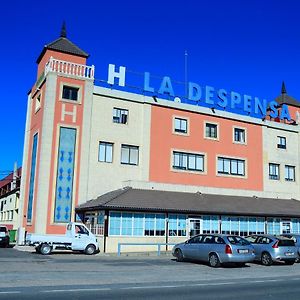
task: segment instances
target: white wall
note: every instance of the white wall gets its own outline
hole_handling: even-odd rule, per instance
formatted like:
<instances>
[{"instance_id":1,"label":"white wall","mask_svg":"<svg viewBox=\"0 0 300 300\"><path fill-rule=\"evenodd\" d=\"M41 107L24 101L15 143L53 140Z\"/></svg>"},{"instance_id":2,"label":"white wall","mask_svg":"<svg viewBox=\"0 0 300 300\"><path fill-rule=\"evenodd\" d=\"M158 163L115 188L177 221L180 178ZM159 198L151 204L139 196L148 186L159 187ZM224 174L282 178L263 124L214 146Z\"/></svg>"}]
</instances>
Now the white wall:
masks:
<instances>
[{"instance_id":1,"label":"white wall","mask_svg":"<svg viewBox=\"0 0 300 300\"><path fill-rule=\"evenodd\" d=\"M299 133L294 131L288 131L287 128L294 128L287 125L285 127L277 128L269 126L263 128L263 168L264 172L263 176L264 180L264 191L268 194L269 192L276 193L279 198L295 198L299 199L299 184L300 180L299 175ZM269 163L273 163L280 164L280 180L273 180L269 179ZM285 180L285 165L295 166L295 182ZM278 136L286 137L286 149L281 149L277 147L278 140Z\"/></svg>"},{"instance_id":2,"label":"white wall","mask_svg":"<svg viewBox=\"0 0 300 300\"><path fill-rule=\"evenodd\" d=\"M91 128L90 156L89 161L88 192L88 197L83 202L96 197L106 192L117 189L122 187L122 182L126 180L143 180L147 181L149 177L150 129L151 106L147 104L129 101L125 101L117 98L111 98L106 96L94 95L93 100ZM120 163L121 159L121 144L127 144L139 147L139 162L137 166L133 165L123 165ZM113 149L113 163L98 162L99 141L109 142L114 144ZM124 124L113 123L113 107L129 110L128 123Z\"/></svg>"}]
</instances>

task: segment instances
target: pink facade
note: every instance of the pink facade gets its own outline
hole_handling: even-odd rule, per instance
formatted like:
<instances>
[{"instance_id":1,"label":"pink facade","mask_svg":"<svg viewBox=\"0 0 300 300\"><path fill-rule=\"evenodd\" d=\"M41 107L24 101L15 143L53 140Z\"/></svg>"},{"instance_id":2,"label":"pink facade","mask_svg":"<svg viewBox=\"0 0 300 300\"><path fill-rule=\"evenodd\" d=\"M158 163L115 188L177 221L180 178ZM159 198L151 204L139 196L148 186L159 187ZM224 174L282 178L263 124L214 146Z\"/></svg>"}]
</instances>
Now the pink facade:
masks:
<instances>
[{"instance_id":1,"label":"pink facade","mask_svg":"<svg viewBox=\"0 0 300 300\"><path fill-rule=\"evenodd\" d=\"M195 113L156 106L152 106L151 125L151 144L150 171L149 180L155 182L226 188L256 190L261 191L263 188L263 183L262 136L262 128L258 125L247 123ZM177 150L198 153L203 153L205 156L205 169L203 173L180 171L172 169L172 150ZM217 156L240 158L246 160L246 176L242 178L240 177L217 175ZM183 135L174 133L174 117L181 117L188 120L189 132L187 135ZM233 127L245 128L247 139L245 144L238 144L233 142ZM217 124L219 130L217 139L211 139L205 138L205 122Z\"/></svg>"}]
</instances>

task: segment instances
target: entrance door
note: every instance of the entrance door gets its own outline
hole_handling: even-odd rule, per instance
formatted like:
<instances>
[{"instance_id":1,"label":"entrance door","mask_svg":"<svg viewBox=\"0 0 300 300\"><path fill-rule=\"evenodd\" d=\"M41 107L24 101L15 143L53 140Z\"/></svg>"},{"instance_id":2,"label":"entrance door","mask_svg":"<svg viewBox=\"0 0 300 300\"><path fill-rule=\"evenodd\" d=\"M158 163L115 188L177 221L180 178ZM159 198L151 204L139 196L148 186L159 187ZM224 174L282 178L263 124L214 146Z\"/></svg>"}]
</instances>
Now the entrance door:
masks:
<instances>
[{"instance_id":1,"label":"entrance door","mask_svg":"<svg viewBox=\"0 0 300 300\"><path fill-rule=\"evenodd\" d=\"M191 237L197 235L201 233L201 218L192 218L190 219L189 220L189 236Z\"/></svg>"},{"instance_id":2,"label":"entrance door","mask_svg":"<svg viewBox=\"0 0 300 300\"><path fill-rule=\"evenodd\" d=\"M282 220L281 226L282 232L282 234L287 234L291 233L291 221L287 220Z\"/></svg>"}]
</instances>

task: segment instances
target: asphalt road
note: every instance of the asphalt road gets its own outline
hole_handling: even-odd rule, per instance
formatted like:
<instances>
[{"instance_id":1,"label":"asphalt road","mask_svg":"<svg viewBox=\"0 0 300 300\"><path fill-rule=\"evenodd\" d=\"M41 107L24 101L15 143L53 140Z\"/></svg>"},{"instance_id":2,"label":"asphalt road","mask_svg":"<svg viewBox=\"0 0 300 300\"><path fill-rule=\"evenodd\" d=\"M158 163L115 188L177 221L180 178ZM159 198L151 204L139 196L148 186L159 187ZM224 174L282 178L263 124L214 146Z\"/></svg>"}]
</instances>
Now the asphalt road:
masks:
<instances>
[{"instance_id":1,"label":"asphalt road","mask_svg":"<svg viewBox=\"0 0 300 300\"><path fill-rule=\"evenodd\" d=\"M256 264L248 264L245 268L229 267L213 269L204 264L190 262L178 263L169 256L124 256L120 257L100 255L90 256L69 253L44 256L31 252L24 252L13 249L0 249L0 299L134 299L243 299L300 299L300 264L289 266L280 264L267 267Z\"/></svg>"}]
</instances>

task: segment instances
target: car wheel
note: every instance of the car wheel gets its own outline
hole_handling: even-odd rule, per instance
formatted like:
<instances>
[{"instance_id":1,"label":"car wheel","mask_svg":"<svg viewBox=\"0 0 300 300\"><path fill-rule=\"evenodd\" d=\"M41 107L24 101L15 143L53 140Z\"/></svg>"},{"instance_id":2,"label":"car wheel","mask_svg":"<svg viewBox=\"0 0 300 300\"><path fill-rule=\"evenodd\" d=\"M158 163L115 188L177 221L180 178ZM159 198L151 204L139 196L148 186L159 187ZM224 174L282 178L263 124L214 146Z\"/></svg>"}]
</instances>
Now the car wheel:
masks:
<instances>
[{"instance_id":1,"label":"car wheel","mask_svg":"<svg viewBox=\"0 0 300 300\"><path fill-rule=\"evenodd\" d=\"M286 263L284 264L289 265L293 265L295 262L295 260L289 260L284 262Z\"/></svg>"},{"instance_id":2,"label":"car wheel","mask_svg":"<svg viewBox=\"0 0 300 300\"><path fill-rule=\"evenodd\" d=\"M265 252L264 252L261 257L261 262L264 266L268 266L272 265L273 261L271 255L269 253Z\"/></svg>"},{"instance_id":3,"label":"car wheel","mask_svg":"<svg viewBox=\"0 0 300 300\"><path fill-rule=\"evenodd\" d=\"M211 255L210 253L209 260L209 265L214 268L220 267L221 264L217 254L213 253Z\"/></svg>"},{"instance_id":4,"label":"car wheel","mask_svg":"<svg viewBox=\"0 0 300 300\"><path fill-rule=\"evenodd\" d=\"M90 244L86 246L85 251L84 251L86 255L91 255L95 253L96 249L95 245L91 244Z\"/></svg>"},{"instance_id":5,"label":"car wheel","mask_svg":"<svg viewBox=\"0 0 300 300\"><path fill-rule=\"evenodd\" d=\"M182 251L180 249L176 249L175 251L175 255L178 262L182 262L184 260Z\"/></svg>"},{"instance_id":6,"label":"car wheel","mask_svg":"<svg viewBox=\"0 0 300 300\"><path fill-rule=\"evenodd\" d=\"M46 243L42 244L39 248L41 249L39 250L42 255L47 255L51 254L52 250L52 248L49 244Z\"/></svg>"}]
</instances>

